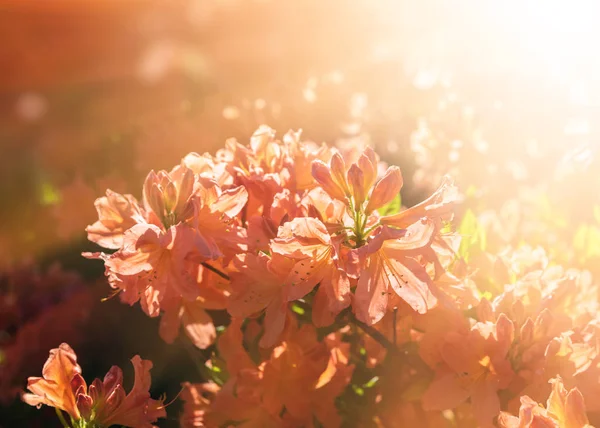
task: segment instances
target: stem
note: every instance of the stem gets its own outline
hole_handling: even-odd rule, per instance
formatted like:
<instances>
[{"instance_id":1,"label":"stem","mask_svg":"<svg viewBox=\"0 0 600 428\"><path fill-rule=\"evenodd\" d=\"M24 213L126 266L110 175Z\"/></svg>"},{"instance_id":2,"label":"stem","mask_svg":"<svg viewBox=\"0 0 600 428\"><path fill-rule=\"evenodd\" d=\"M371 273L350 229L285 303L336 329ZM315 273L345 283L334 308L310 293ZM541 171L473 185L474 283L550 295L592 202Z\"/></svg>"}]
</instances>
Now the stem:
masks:
<instances>
[{"instance_id":1,"label":"stem","mask_svg":"<svg viewBox=\"0 0 600 428\"><path fill-rule=\"evenodd\" d=\"M180 339L183 346L195 366L198 373L203 379L205 381L212 381L221 386L225 383L220 379L215 377L210 369L206 365L201 363L198 354L197 349L193 343L186 337Z\"/></svg>"},{"instance_id":2,"label":"stem","mask_svg":"<svg viewBox=\"0 0 600 428\"><path fill-rule=\"evenodd\" d=\"M379 220L377 223L368 229L364 232L364 235L367 236L376 228L380 225L380 224Z\"/></svg>"},{"instance_id":3,"label":"stem","mask_svg":"<svg viewBox=\"0 0 600 428\"><path fill-rule=\"evenodd\" d=\"M55 411L60 421L64 428L71 428L70 424L67 423L62 412L59 408L55 407Z\"/></svg>"},{"instance_id":4,"label":"stem","mask_svg":"<svg viewBox=\"0 0 600 428\"><path fill-rule=\"evenodd\" d=\"M394 353L399 352L394 344L395 343L390 342L384 334L377 330L373 327L368 325L357 319L351 315L350 322L354 324L360 328L363 332L370 336L382 346L389 352Z\"/></svg>"},{"instance_id":5,"label":"stem","mask_svg":"<svg viewBox=\"0 0 600 428\"><path fill-rule=\"evenodd\" d=\"M397 319L397 307L395 307L393 311L393 343L395 347L397 344L397 333L396 329Z\"/></svg>"},{"instance_id":6,"label":"stem","mask_svg":"<svg viewBox=\"0 0 600 428\"><path fill-rule=\"evenodd\" d=\"M230 280L230 278L228 275L214 267L209 264L205 262L202 262L201 265L209 270L223 278L223 279Z\"/></svg>"}]
</instances>

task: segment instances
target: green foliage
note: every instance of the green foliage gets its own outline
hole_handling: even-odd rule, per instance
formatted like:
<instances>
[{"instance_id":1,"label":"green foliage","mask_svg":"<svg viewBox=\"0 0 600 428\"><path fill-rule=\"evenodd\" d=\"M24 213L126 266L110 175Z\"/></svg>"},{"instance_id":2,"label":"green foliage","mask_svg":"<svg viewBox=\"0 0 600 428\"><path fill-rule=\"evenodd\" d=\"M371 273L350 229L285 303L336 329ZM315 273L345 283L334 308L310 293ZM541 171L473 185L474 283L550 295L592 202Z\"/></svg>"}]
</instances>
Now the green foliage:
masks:
<instances>
[{"instance_id":1,"label":"green foliage","mask_svg":"<svg viewBox=\"0 0 600 428\"><path fill-rule=\"evenodd\" d=\"M397 214L399 211L400 213L401 205L401 195L399 192L396 197L391 201L387 204L382 207L379 208L378 211L380 215L385 216Z\"/></svg>"},{"instance_id":2,"label":"green foliage","mask_svg":"<svg viewBox=\"0 0 600 428\"><path fill-rule=\"evenodd\" d=\"M487 240L485 231L479 222L473 211L470 208L465 214L458 229L458 232L461 237L461 243L457 254L463 259L468 260L471 254L475 251L485 251L487 244Z\"/></svg>"},{"instance_id":3,"label":"green foliage","mask_svg":"<svg viewBox=\"0 0 600 428\"><path fill-rule=\"evenodd\" d=\"M582 262L591 259L600 257L600 228L594 225L581 224L576 231L573 240L573 246L578 257Z\"/></svg>"}]
</instances>

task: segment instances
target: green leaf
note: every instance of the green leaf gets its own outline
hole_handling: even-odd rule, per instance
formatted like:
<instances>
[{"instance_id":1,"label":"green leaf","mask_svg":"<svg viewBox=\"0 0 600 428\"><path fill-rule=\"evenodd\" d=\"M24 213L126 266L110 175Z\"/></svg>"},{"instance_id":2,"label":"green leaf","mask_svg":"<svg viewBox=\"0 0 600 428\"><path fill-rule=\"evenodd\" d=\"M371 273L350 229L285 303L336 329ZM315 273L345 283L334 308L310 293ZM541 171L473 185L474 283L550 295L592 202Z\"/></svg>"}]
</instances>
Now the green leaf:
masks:
<instances>
[{"instance_id":1,"label":"green leaf","mask_svg":"<svg viewBox=\"0 0 600 428\"><path fill-rule=\"evenodd\" d=\"M573 247L576 253L582 262L586 261L590 259L600 257L600 230L597 226L582 224L576 231L573 240Z\"/></svg>"},{"instance_id":2,"label":"green leaf","mask_svg":"<svg viewBox=\"0 0 600 428\"><path fill-rule=\"evenodd\" d=\"M487 244L486 234L485 231L478 221L476 216L471 209L466 211L458 230L459 234L461 237L461 243L459 247L458 255L467 261L473 250L485 251Z\"/></svg>"},{"instance_id":3,"label":"green leaf","mask_svg":"<svg viewBox=\"0 0 600 428\"><path fill-rule=\"evenodd\" d=\"M394 199L387 204L379 208L378 211L380 215L385 216L397 214L399 211L400 213L401 205L401 195L399 192Z\"/></svg>"}]
</instances>

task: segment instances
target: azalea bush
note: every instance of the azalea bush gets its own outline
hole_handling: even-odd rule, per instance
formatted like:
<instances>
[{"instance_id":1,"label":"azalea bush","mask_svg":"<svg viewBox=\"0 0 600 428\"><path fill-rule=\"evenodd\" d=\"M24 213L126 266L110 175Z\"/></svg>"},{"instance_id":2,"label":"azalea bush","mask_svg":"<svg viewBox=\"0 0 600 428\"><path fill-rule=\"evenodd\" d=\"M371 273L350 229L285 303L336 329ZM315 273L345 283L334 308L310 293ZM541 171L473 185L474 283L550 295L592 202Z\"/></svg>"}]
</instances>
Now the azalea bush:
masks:
<instances>
[{"instance_id":1,"label":"azalea bush","mask_svg":"<svg viewBox=\"0 0 600 428\"><path fill-rule=\"evenodd\" d=\"M399 167L386 165L370 147L344 144L336 148L303 140L300 132L289 132L278 139L274 130L262 125L245 145L233 139L214 155L189 153L170 171L149 172L141 191L141 199L109 190L95 202L99 220L87 227L88 238L107 251L83 253L86 258L103 261L112 296L131 306L139 304L147 316L160 318L158 333L168 347L177 340L188 344L205 383L182 383L179 398L185 402L179 418L180 426L333 427L343 426L512 427L547 426L580 428L600 417L600 363L598 349L598 289L590 272L561 264L542 247L506 242L507 219L498 211L463 209L466 196L446 175L428 198L407 209L399 198L404 179ZM86 379L69 343L52 349L39 377L30 377L22 398L27 404L53 406L64 427L151 426L169 413L167 398L149 395L151 362L134 355L135 385L126 393L121 369L114 365L102 380ZM204 361L193 349L204 350Z\"/></svg>"}]
</instances>

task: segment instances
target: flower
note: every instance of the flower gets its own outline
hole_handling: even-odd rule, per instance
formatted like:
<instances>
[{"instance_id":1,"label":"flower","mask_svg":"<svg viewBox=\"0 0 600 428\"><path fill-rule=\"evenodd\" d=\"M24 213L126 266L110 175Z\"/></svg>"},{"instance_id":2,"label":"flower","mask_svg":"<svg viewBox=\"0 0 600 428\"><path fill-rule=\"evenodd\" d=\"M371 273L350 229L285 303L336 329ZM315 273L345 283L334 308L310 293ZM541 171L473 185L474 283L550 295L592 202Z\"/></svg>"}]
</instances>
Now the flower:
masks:
<instances>
[{"instance_id":1,"label":"flower","mask_svg":"<svg viewBox=\"0 0 600 428\"><path fill-rule=\"evenodd\" d=\"M285 286L283 291L286 301L297 300L307 295L319 284L319 288L315 299L321 299L326 302L321 305L315 302L315 309L321 307L322 311L313 310L313 319L316 325L326 325L331 323L336 315L350 304L350 282L343 270L339 265L336 247L340 243L333 240L323 223L317 219L308 217L300 217L286 223L278 229L278 237L272 241L270 246L271 252L293 260L294 264L284 282Z\"/></svg>"},{"instance_id":2,"label":"flower","mask_svg":"<svg viewBox=\"0 0 600 428\"><path fill-rule=\"evenodd\" d=\"M205 414L209 411L211 402L220 389L215 383L193 384L186 382L182 384L183 390L181 394L181 398L184 402L184 406L182 414L179 421L182 428L205 427Z\"/></svg>"},{"instance_id":3,"label":"flower","mask_svg":"<svg viewBox=\"0 0 600 428\"><path fill-rule=\"evenodd\" d=\"M417 261L417 257L423 254L425 249L431 245L434 229L432 222L424 220L403 230L392 229L384 226L366 245L358 250L359 257L362 261L362 270L357 285L354 306L358 319L371 325L382 319L386 312L393 293L405 301L417 312L423 313L435 306L437 299L432 291L432 281L424 266Z\"/></svg>"},{"instance_id":4,"label":"flower","mask_svg":"<svg viewBox=\"0 0 600 428\"><path fill-rule=\"evenodd\" d=\"M500 316L496 324L486 323L477 323L466 336L452 332L447 335L441 349L441 355L446 367L438 370L438 374L422 397L424 410L442 410L455 408L460 404L470 398L472 410L480 427L493 427L492 419L500 413L500 402L497 394L498 390L507 388L514 374L507 358L507 354L514 337L514 328L512 322L505 316Z\"/></svg>"},{"instance_id":5,"label":"flower","mask_svg":"<svg viewBox=\"0 0 600 428\"><path fill-rule=\"evenodd\" d=\"M291 264L288 260L282 257L269 258L264 252L257 255L249 254L241 255L234 259L233 264L237 271L230 274L231 280L232 295L228 305L228 311L234 317L245 318L257 314L266 309L264 322L265 332L260 342L262 347L271 347L276 343L285 326L287 311L287 303L283 298L283 285Z\"/></svg>"},{"instance_id":6,"label":"flower","mask_svg":"<svg viewBox=\"0 0 600 428\"><path fill-rule=\"evenodd\" d=\"M62 343L59 347L50 351L50 355L43 368L42 377L29 377L27 388L31 393L23 394L23 401L33 406L47 405L67 412L74 421L84 420L102 426L121 425L130 427L151 428L153 422L166 415L162 400L152 400L149 393L151 362L136 355L131 359L135 372L135 380L132 390L126 395L123 386L123 375L120 368L113 366L102 380L96 378L89 387L81 375L82 371L77 362L77 356L68 344Z\"/></svg>"},{"instance_id":7,"label":"flower","mask_svg":"<svg viewBox=\"0 0 600 428\"><path fill-rule=\"evenodd\" d=\"M326 428L340 426L341 419L336 410L334 401L350 381L354 368L349 362L349 345L342 343L339 336L331 333L324 342L317 340L316 331L310 324L299 327L293 321L287 328L280 343L269 352L265 361L259 364L253 362L245 349L241 332L241 320L235 318L228 329L220 338L217 345L220 357L224 359L229 378L220 389L211 384L189 387L184 398L186 402L184 417L187 422L200 420L208 426L220 426L226 423L243 422L244 426L276 427L281 426L308 426L316 420ZM198 396L201 391L209 392L204 397Z\"/></svg>"},{"instance_id":8,"label":"flower","mask_svg":"<svg viewBox=\"0 0 600 428\"><path fill-rule=\"evenodd\" d=\"M576 388L567 391L560 376L550 380L552 387L552 391L547 401L546 408L543 407L526 395L521 397L521 405L518 418L505 412L501 412L498 421L500 426L506 428L550 427L571 428L581 428L590 427L587 415L583 396L580 391Z\"/></svg>"},{"instance_id":9,"label":"flower","mask_svg":"<svg viewBox=\"0 0 600 428\"><path fill-rule=\"evenodd\" d=\"M74 419L81 419L80 411L77 405L77 399L71 387L71 382L75 376L81 374L81 369L77 362L77 358L75 353L68 344L64 343L57 348L50 351L50 355L43 368L42 373L42 377L29 377L27 387L32 393L23 395L23 400L28 404L34 406L39 406L42 404L57 408L66 412Z\"/></svg>"},{"instance_id":10,"label":"flower","mask_svg":"<svg viewBox=\"0 0 600 428\"><path fill-rule=\"evenodd\" d=\"M95 206L99 216L99 220L86 228L89 240L105 248L114 249L118 249L122 247L124 233L137 223L145 223L144 214L136 199L131 195L123 195L109 190L106 191L106 196L96 199Z\"/></svg>"}]
</instances>

